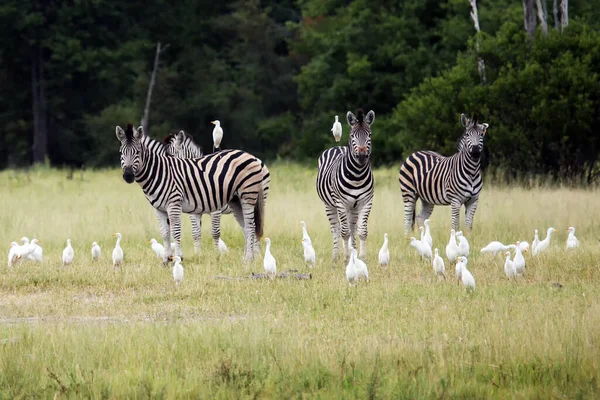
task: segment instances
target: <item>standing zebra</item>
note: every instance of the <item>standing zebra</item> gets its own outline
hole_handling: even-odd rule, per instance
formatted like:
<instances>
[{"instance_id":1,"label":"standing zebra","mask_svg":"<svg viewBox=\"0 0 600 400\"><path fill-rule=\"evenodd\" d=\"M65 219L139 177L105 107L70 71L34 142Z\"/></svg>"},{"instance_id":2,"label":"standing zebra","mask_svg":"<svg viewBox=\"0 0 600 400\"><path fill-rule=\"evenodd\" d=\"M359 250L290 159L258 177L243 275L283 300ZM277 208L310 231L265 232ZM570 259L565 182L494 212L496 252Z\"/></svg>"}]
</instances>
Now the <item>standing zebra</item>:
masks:
<instances>
[{"instance_id":1,"label":"standing zebra","mask_svg":"<svg viewBox=\"0 0 600 400\"><path fill-rule=\"evenodd\" d=\"M347 112L347 121L350 126L349 142L347 146L338 146L324 151L319 158L316 185L318 195L324 204L333 237L333 259L337 260L339 253L339 239L341 235L343 241L344 259L348 259L348 239L352 237L352 246L356 247L355 234L357 229L360 241L360 258L366 257L367 224L372 205L372 201L374 193L374 181L370 164L371 142L371 126L375 118L375 114L372 110L365 116L363 110L359 109L356 116L351 112Z\"/></svg>"},{"instance_id":2,"label":"standing zebra","mask_svg":"<svg viewBox=\"0 0 600 400\"><path fill-rule=\"evenodd\" d=\"M399 180L405 209L404 226L406 236L414 225L417 198L421 198L422 206L421 212L418 217L418 225L430 217L435 205L450 205L452 214L452 229L459 230L460 220L460 207L465 203L466 227L471 230L482 184L480 159L483 149L483 139L488 127L487 123L478 124L476 115L471 121L465 115L461 113L461 122L465 130L458 144L458 152L452 156L446 157L432 151L419 151L410 155L401 166L399 173Z\"/></svg>"},{"instance_id":3,"label":"standing zebra","mask_svg":"<svg viewBox=\"0 0 600 400\"><path fill-rule=\"evenodd\" d=\"M170 133L163 141L166 147L167 154L174 157L183 158L199 158L203 156L203 152L202 147L197 144L191 135L182 130L177 133ZM220 236L220 226L221 214L232 214L232 209L227 205L221 210L211 213L212 228L211 226L211 235L213 239L215 248L218 248ZM190 214L190 218L192 223L192 234L194 238L194 247L200 249L201 227L201 221L200 216ZM267 196L270 186L270 173L265 164L261 160L262 170L261 168L263 191L263 205L266 205ZM260 249L259 242L255 240L254 249L255 253L259 253ZM244 223L243 219L235 218L239 225L244 229Z\"/></svg>"},{"instance_id":4,"label":"standing zebra","mask_svg":"<svg viewBox=\"0 0 600 400\"><path fill-rule=\"evenodd\" d=\"M167 263L171 255L170 236L175 240L175 255L181 257L181 212L192 214L210 213L221 209L228 203L237 219L243 219L246 242L245 247L244 260L254 259L253 247L256 239L262 236L264 212L263 205L263 191L261 169L261 162L250 154L239 150L226 150L197 159L179 159L167 155L165 145L144 135L142 127L135 130L130 123L126 130L116 126L116 135L120 142L121 164L124 180L128 183L138 182L151 205L156 209L165 250L163 262Z\"/></svg>"}]
</instances>

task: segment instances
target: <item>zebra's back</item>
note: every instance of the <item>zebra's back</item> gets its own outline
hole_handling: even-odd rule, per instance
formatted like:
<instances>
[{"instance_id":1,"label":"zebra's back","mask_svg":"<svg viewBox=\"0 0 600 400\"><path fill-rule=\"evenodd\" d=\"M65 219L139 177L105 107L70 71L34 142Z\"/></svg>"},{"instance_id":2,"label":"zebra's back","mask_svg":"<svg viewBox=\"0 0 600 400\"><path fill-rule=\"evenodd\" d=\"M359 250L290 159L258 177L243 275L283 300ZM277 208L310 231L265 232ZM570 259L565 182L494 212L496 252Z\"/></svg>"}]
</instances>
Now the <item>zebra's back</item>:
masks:
<instances>
[{"instance_id":1,"label":"zebra's back","mask_svg":"<svg viewBox=\"0 0 600 400\"><path fill-rule=\"evenodd\" d=\"M432 179L436 175L436 171L441 165L440 163L447 158L442 155L433 151L418 151L408 156L402 165L399 172L399 180L403 196L418 197L431 204L438 205L448 205L445 195L447 181L440 174L439 179Z\"/></svg>"}]
</instances>

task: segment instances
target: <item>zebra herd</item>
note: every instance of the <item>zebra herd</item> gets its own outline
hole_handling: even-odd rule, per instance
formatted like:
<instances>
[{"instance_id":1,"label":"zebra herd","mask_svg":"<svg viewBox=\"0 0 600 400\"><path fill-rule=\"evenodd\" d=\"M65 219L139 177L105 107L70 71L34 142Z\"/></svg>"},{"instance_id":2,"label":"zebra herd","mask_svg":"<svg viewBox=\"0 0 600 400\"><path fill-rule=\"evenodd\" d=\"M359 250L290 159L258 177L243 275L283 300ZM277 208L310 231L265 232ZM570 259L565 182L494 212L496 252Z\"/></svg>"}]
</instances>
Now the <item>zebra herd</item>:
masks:
<instances>
[{"instance_id":1,"label":"zebra herd","mask_svg":"<svg viewBox=\"0 0 600 400\"><path fill-rule=\"evenodd\" d=\"M243 150L221 150L205 155L190 135L182 131L168 135L163 141L157 141L144 134L142 126L136 129L130 123L124 130L117 125L116 135L120 142L121 166L126 183L138 182L156 213L165 250L162 263L167 263L171 257L171 236L174 241L174 255L182 258L181 243L181 215L186 212L190 217L195 250L199 251L201 232L201 214L210 213L212 222L212 237L216 247L220 238L220 218L222 214L232 214L244 231L245 239L244 261L252 260L259 251L258 240L262 236L266 200L270 185L270 172L262 161ZM333 147L324 151L319 158L316 185L318 196L324 204L333 240L333 260L339 258L339 241L341 236L345 260L349 257L348 239L355 249L357 232L360 242L360 258L366 257L367 226L374 195L374 180L370 162L371 156L371 128L376 114L371 110L366 114L360 108L355 115L349 111L346 116L350 131L347 145ZM460 207L465 203L467 228L471 228L482 185L480 157L488 124L478 122L476 117L469 119L462 113L461 120L465 130L458 143L458 152L448 158L431 151L419 151L410 155L400 168L399 179L405 211L404 226L406 235L414 227L416 200L421 199L422 209L417 222L421 222L431 215L434 205L450 205L452 209L452 228L458 229Z\"/></svg>"}]
</instances>

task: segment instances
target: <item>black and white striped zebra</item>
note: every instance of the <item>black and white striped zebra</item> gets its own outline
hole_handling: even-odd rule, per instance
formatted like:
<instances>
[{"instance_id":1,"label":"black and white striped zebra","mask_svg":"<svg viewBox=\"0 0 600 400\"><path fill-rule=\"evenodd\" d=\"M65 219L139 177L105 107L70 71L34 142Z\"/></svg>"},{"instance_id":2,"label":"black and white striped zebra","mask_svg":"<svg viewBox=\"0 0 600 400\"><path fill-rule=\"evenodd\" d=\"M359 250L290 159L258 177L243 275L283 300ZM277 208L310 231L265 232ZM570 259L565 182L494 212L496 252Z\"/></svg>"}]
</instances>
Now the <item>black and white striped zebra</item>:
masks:
<instances>
[{"instance_id":1,"label":"black and white striped zebra","mask_svg":"<svg viewBox=\"0 0 600 400\"><path fill-rule=\"evenodd\" d=\"M201 146L196 143L191 135L181 130L182 131L170 133L163 141L166 147L167 154L174 157L183 158L199 158L203 156L203 151ZM211 213L211 235L216 249L218 247L221 231L220 226L221 214L232 214L233 210L227 205L221 210ZM200 248L201 228L201 221L197 215L190 215L192 222L192 234L194 238L194 246ZM265 164L261 162L262 166L261 175L262 173L263 197L263 204L265 206L270 186L270 173ZM255 253L259 253L261 249L257 240L254 246ZM235 218L239 225L244 229L244 220Z\"/></svg>"},{"instance_id":2,"label":"black and white striped zebra","mask_svg":"<svg viewBox=\"0 0 600 400\"><path fill-rule=\"evenodd\" d=\"M370 164L371 144L371 126L375 118L375 114L372 110L364 116L363 109L359 109L356 116L351 112L347 112L347 121L350 126L349 141L347 146L337 146L323 152L319 158L316 185L318 195L324 204L333 239L333 260L337 259L339 255L339 239L341 235L343 241L344 257L348 258L348 239L352 237L352 246L356 247L355 234L357 230L360 241L360 258L366 257L367 224L372 205L374 190L374 180Z\"/></svg>"},{"instance_id":3,"label":"black and white striped zebra","mask_svg":"<svg viewBox=\"0 0 600 400\"><path fill-rule=\"evenodd\" d=\"M197 159L181 159L167 155L165 145L144 135L142 127L136 129L130 124L125 131L117 125L116 135L120 142L121 164L124 180L128 183L138 182L151 205L155 208L158 217L165 250L163 262L167 262L171 255L170 236L175 240L175 255L181 257L181 212L192 214L210 213L221 209L228 203L236 217L244 220L245 246L244 260L254 259L253 249L256 238L262 236L264 217L263 190L261 170L261 162L250 154L239 150L226 150Z\"/></svg>"},{"instance_id":4,"label":"black and white striped zebra","mask_svg":"<svg viewBox=\"0 0 600 400\"><path fill-rule=\"evenodd\" d=\"M419 151L411 154L402 165L399 172L399 180L405 209L404 226L406 236L414 226L417 199L421 198L422 208L417 220L418 226L430 217L435 205L450 205L452 214L452 229L459 231L460 219L459 213L461 206L465 204L466 227L471 230L475 212L478 205L478 199L482 188L481 165L481 156L483 149L483 139L488 127L487 123L479 124L476 116L471 120L461 113L461 123L466 128L458 144L458 152L452 156L446 157L432 151Z\"/></svg>"}]
</instances>

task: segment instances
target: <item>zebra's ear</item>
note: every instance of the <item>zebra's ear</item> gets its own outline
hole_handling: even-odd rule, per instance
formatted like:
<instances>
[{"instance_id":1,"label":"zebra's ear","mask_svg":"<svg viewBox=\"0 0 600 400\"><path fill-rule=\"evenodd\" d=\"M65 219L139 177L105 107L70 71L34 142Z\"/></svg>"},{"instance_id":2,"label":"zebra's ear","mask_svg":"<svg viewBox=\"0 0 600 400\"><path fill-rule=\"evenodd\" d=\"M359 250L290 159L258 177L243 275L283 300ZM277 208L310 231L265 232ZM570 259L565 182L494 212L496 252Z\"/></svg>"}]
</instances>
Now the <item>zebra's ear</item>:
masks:
<instances>
[{"instance_id":1,"label":"zebra's ear","mask_svg":"<svg viewBox=\"0 0 600 400\"><path fill-rule=\"evenodd\" d=\"M136 131L135 129L132 136L136 139L141 139L144 135L143 127L141 126L139 126Z\"/></svg>"},{"instance_id":2,"label":"zebra's ear","mask_svg":"<svg viewBox=\"0 0 600 400\"><path fill-rule=\"evenodd\" d=\"M373 110L370 110L365 117L364 121L370 126L373 123L375 118L375 114Z\"/></svg>"},{"instance_id":3,"label":"zebra's ear","mask_svg":"<svg viewBox=\"0 0 600 400\"><path fill-rule=\"evenodd\" d=\"M357 118L354 115L351 111L348 111L346 117L347 117L347 121L350 126L352 126L358 122Z\"/></svg>"},{"instance_id":4,"label":"zebra's ear","mask_svg":"<svg viewBox=\"0 0 600 400\"><path fill-rule=\"evenodd\" d=\"M124 131L120 126L116 126L116 137L117 137L119 141L123 142L126 138L126 135Z\"/></svg>"},{"instance_id":5,"label":"zebra's ear","mask_svg":"<svg viewBox=\"0 0 600 400\"><path fill-rule=\"evenodd\" d=\"M180 144L183 143L185 135L185 132L182 130L181 130L176 134L175 139L176 137L176 143Z\"/></svg>"},{"instance_id":6,"label":"zebra's ear","mask_svg":"<svg viewBox=\"0 0 600 400\"><path fill-rule=\"evenodd\" d=\"M463 112L461 115L461 122L464 127L468 127L467 126L469 123L469 121L467 117Z\"/></svg>"},{"instance_id":7,"label":"zebra's ear","mask_svg":"<svg viewBox=\"0 0 600 400\"><path fill-rule=\"evenodd\" d=\"M485 123L482 124L483 128L483 135L485 135L489 126L489 124Z\"/></svg>"}]
</instances>

